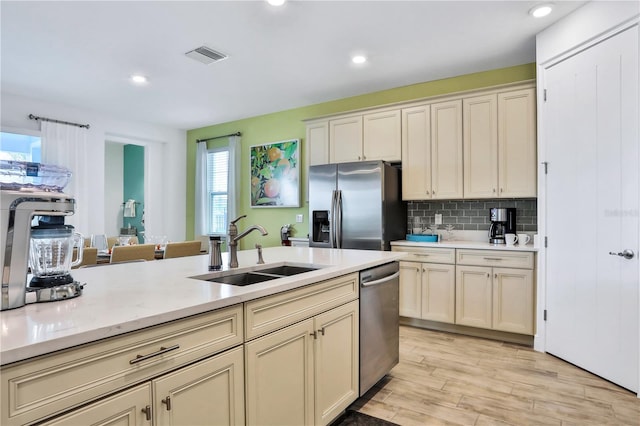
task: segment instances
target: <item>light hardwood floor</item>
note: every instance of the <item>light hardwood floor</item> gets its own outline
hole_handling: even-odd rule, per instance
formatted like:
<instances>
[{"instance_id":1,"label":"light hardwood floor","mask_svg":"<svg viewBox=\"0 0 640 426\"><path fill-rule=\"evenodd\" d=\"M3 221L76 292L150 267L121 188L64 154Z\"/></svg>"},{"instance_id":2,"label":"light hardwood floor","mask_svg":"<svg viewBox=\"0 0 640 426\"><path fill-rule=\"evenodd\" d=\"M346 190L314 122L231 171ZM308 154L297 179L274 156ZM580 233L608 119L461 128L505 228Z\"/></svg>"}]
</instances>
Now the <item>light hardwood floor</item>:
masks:
<instances>
[{"instance_id":1,"label":"light hardwood floor","mask_svg":"<svg viewBox=\"0 0 640 426\"><path fill-rule=\"evenodd\" d=\"M640 425L640 401L635 394L550 355L520 345L402 326L400 330L400 362L389 375L352 406L358 411L402 425L636 425Z\"/></svg>"}]
</instances>

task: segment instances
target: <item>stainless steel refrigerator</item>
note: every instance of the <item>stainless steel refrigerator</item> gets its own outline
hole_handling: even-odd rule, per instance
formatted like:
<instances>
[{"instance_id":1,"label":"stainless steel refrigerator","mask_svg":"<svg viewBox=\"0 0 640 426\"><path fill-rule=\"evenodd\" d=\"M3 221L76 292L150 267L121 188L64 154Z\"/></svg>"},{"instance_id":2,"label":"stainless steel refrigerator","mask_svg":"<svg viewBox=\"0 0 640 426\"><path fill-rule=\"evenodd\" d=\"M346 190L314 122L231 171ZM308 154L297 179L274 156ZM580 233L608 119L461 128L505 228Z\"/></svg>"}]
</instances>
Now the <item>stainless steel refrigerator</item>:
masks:
<instances>
[{"instance_id":1,"label":"stainless steel refrigerator","mask_svg":"<svg viewBox=\"0 0 640 426\"><path fill-rule=\"evenodd\" d=\"M381 161L360 162L311 166L309 170L309 194L310 224L309 243L311 247L319 247L353 249L390 250L390 241L406 238L406 204L401 201L401 175L399 169Z\"/></svg>"}]
</instances>

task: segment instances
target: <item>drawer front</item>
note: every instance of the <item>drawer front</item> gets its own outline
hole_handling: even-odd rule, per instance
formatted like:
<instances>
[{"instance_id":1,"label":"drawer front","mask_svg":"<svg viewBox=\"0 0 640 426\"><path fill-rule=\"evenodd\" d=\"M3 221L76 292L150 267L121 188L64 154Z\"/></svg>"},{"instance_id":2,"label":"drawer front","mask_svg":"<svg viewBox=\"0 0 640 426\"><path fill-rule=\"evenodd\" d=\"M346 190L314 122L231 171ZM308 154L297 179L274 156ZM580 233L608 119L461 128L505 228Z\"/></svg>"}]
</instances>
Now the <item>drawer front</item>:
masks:
<instances>
[{"instance_id":1,"label":"drawer front","mask_svg":"<svg viewBox=\"0 0 640 426\"><path fill-rule=\"evenodd\" d=\"M249 340L292 324L358 298L359 282L358 272L341 277L271 296L251 301L245 303L245 339Z\"/></svg>"},{"instance_id":2,"label":"drawer front","mask_svg":"<svg viewBox=\"0 0 640 426\"><path fill-rule=\"evenodd\" d=\"M533 269L534 265L534 254L530 252L510 251L486 250L472 250L458 249L456 263L460 265L483 266Z\"/></svg>"},{"instance_id":3,"label":"drawer front","mask_svg":"<svg viewBox=\"0 0 640 426\"><path fill-rule=\"evenodd\" d=\"M2 385L5 390L2 400L2 424L21 424L43 418L114 391L143 381L160 374L242 343L242 305L226 308L115 337L26 361L2 369Z\"/></svg>"},{"instance_id":4,"label":"drawer front","mask_svg":"<svg viewBox=\"0 0 640 426\"><path fill-rule=\"evenodd\" d=\"M455 264L455 249L451 248L452 249L426 247L404 246L393 246L392 251L406 252L409 255L401 260L406 261L412 261L434 263Z\"/></svg>"}]
</instances>

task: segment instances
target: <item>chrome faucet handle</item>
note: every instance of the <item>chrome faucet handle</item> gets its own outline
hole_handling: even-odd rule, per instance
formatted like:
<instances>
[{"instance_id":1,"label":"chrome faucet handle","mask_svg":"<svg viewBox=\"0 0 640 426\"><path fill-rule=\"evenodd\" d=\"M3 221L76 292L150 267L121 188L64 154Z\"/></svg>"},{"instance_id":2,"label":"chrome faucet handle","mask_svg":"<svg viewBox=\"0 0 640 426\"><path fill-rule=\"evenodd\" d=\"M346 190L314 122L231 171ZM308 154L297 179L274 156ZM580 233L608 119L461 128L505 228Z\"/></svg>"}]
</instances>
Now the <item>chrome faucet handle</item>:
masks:
<instances>
[{"instance_id":1,"label":"chrome faucet handle","mask_svg":"<svg viewBox=\"0 0 640 426\"><path fill-rule=\"evenodd\" d=\"M258 259L257 264L263 264L265 263L262 256L262 245L258 244L255 244L255 248L257 249L258 253Z\"/></svg>"},{"instance_id":2,"label":"chrome faucet handle","mask_svg":"<svg viewBox=\"0 0 640 426\"><path fill-rule=\"evenodd\" d=\"M235 225L236 223L237 222L243 218L246 218L246 214L244 215L242 215L231 221L230 220L230 224Z\"/></svg>"}]
</instances>

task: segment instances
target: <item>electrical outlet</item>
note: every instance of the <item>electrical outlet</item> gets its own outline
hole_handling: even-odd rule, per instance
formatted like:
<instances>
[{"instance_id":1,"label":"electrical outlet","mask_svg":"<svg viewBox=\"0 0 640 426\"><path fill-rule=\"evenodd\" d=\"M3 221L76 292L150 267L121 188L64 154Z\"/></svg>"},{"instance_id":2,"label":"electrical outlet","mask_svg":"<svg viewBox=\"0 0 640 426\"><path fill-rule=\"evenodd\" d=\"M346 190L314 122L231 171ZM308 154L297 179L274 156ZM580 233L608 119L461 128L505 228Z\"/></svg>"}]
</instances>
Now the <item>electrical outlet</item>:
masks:
<instances>
[{"instance_id":1,"label":"electrical outlet","mask_svg":"<svg viewBox=\"0 0 640 426\"><path fill-rule=\"evenodd\" d=\"M442 214L435 214L435 224L437 225L441 225L442 223Z\"/></svg>"},{"instance_id":2,"label":"electrical outlet","mask_svg":"<svg viewBox=\"0 0 640 426\"><path fill-rule=\"evenodd\" d=\"M296 222L298 223L302 223L303 221L303 214L297 214L296 217Z\"/></svg>"}]
</instances>

